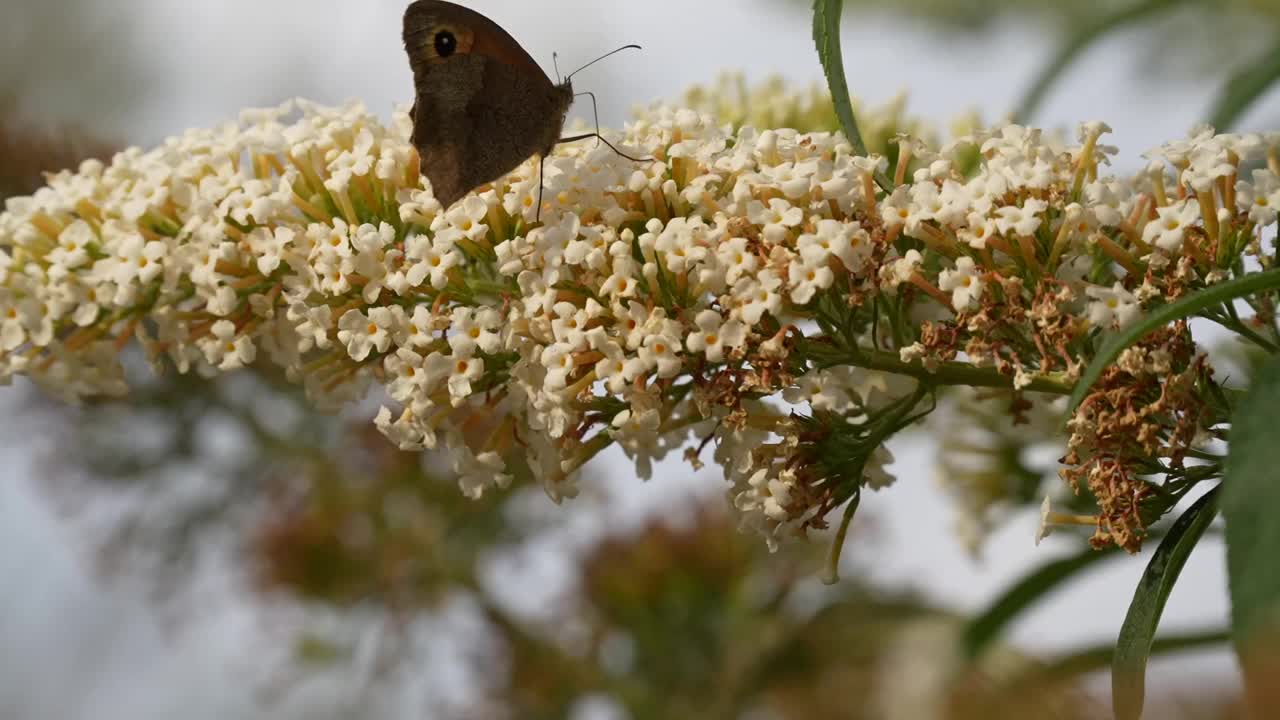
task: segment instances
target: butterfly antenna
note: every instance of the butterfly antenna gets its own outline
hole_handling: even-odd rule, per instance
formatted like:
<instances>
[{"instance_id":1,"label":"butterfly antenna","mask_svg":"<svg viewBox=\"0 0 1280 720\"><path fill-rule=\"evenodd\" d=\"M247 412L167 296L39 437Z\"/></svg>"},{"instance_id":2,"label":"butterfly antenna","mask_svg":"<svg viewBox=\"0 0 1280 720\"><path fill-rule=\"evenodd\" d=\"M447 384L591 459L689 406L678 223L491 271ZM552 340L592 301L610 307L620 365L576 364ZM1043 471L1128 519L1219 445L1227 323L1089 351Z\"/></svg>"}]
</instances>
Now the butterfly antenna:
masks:
<instances>
[{"instance_id":1,"label":"butterfly antenna","mask_svg":"<svg viewBox=\"0 0 1280 720\"><path fill-rule=\"evenodd\" d=\"M561 84L560 73L558 66L558 53L553 51L553 67L556 74L557 80L557 85Z\"/></svg>"},{"instance_id":2,"label":"butterfly antenna","mask_svg":"<svg viewBox=\"0 0 1280 720\"><path fill-rule=\"evenodd\" d=\"M642 49L640 45L636 44L629 44L618 48L589 62L575 70L565 77L563 81L567 82L571 80L573 76L591 66L613 55L628 49Z\"/></svg>"}]
</instances>

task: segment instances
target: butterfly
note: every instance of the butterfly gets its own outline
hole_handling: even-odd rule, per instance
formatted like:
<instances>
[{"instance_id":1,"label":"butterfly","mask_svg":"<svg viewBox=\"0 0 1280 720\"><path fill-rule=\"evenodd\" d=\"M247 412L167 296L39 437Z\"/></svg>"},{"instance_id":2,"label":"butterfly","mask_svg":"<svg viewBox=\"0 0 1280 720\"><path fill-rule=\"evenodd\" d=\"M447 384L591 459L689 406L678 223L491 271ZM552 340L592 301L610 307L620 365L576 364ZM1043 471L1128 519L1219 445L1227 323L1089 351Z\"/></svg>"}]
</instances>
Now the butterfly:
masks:
<instances>
[{"instance_id":1,"label":"butterfly","mask_svg":"<svg viewBox=\"0 0 1280 720\"><path fill-rule=\"evenodd\" d=\"M417 0L406 9L402 36L414 75L415 102L411 111L413 126L411 141L419 153L422 170L430 182L434 196L446 209L476 188L508 173L534 154L545 160L558 144L597 137L624 158L642 162L619 151L596 132L561 138L566 116L575 96L571 81L574 74L608 56L639 45L627 45L592 61L555 84L510 34L482 14L453 3L436 0ZM540 165L538 211L540 217L542 188Z\"/></svg>"}]
</instances>

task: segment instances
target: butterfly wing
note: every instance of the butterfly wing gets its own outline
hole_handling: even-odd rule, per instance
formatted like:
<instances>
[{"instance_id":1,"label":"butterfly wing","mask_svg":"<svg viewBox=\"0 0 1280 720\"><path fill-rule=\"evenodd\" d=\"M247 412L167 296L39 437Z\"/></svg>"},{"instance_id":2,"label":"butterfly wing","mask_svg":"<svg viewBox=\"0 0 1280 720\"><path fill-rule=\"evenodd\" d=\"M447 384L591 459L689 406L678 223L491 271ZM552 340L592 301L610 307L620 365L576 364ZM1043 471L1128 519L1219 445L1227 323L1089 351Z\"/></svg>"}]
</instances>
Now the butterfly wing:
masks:
<instances>
[{"instance_id":1,"label":"butterfly wing","mask_svg":"<svg viewBox=\"0 0 1280 720\"><path fill-rule=\"evenodd\" d=\"M417 81L417 98L414 108L412 142L419 152L422 170L430 181L433 194L446 209L473 188L471 128L466 110L474 97L478 95L483 83L483 58L465 56L446 64L441 63L423 73Z\"/></svg>"},{"instance_id":2,"label":"butterfly wing","mask_svg":"<svg viewBox=\"0 0 1280 720\"><path fill-rule=\"evenodd\" d=\"M422 67L447 60L449 56L441 57L434 41L441 31L452 33L457 41L452 55L478 54L488 57L532 75L546 79L545 73L516 40L501 27L481 14L456 4L437 0L418 0L407 8L404 19L404 43L416 76Z\"/></svg>"},{"instance_id":3,"label":"butterfly wing","mask_svg":"<svg viewBox=\"0 0 1280 720\"><path fill-rule=\"evenodd\" d=\"M423 169L439 202L446 208L475 187L496 179L536 152L548 152L559 135L573 93L567 86L555 86L521 46L499 26L474 11L446 2L420 0L409 7L405 14L404 41L414 74L416 95L412 141L421 155Z\"/></svg>"}]
</instances>

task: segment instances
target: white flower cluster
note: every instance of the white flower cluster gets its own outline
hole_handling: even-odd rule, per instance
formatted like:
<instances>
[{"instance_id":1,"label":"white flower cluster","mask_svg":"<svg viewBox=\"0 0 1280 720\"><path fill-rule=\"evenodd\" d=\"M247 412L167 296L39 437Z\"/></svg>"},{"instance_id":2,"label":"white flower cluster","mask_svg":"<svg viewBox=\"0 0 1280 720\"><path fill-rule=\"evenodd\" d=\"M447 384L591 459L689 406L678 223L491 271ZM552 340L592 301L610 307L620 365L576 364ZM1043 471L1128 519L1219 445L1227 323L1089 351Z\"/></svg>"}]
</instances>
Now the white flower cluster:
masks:
<instances>
[{"instance_id":1,"label":"white flower cluster","mask_svg":"<svg viewBox=\"0 0 1280 720\"><path fill-rule=\"evenodd\" d=\"M0 377L24 374L65 399L124 392L119 350L136 338L154 362L211 375L266 360L284 368L324 406L349 402L378 381L393 401L375 422L402 449L449 447L468 495L509 482L525 463L555 498L572 494L574 471L604 447L615 442L642 467L684 441L698 422L715 421L720 454L745 512L756 512L769 531L802 518L793 443L779 441L785 411L759 398L794 388L794 400L869 410L866 375L849 367L826 373L790 354L795 336L812 332L812 307L826 295L865 299L913 285L932 293L942 314L976 310L992 300L995 275L1030 269L1078 286L1091 322L1114 328L1140 313L1138 299L1122 285L1088 283L1089 247L1110 227L1131 236L1140 263L1174 256L1206 204L1194 192L1220 184L1268 143L1199 137L1163 152L1182 177L1098 178L1094 159L1112 151L1096 144L1102 125L1086 126L1080 147L1066 148L1016 125L953 143L936 153L906 144L921 169L889 195L877 200L872 174L887 169L883 157L856 157L839 134L726 128L693 111L655 109L616 139L654 161L635 163L589 141L567 147L545 161L545 204L539 213L537 159L446 209L439 206L419 172L403 111L385 126L358 104L331 109L302 102L243 114L238 123L185 133L148 152L134 149L56 176L32 197L10 199L0 219ZM1269 169L1232 184L1233 200L1258 223L1275 221L1280 185ZM961 172L965 150L979 149L979 165ZM1144 190L1177 182L1168 198Z\"/></svg>"}]
</instances>

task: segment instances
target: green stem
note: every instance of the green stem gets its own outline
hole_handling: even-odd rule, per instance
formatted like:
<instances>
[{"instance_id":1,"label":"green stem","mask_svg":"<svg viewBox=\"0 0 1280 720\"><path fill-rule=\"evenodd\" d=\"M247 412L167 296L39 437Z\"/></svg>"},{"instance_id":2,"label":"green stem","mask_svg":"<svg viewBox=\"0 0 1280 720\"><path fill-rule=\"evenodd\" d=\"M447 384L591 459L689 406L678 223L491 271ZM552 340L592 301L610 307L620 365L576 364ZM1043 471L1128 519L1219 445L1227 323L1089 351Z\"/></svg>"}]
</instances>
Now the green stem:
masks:
<instances>
[{"instance_id":1,"label":"green stem","mask_svg":"<svg viewBox=\"0 0 1280 720\"><path fill-rule=\"evenodd\" d=\"M907 419L908 414L927 396L932 392L933 385L925 381L920 381L911 396L898 401L898 405L875 423L881 428L870 436L868 444L878 447L883 445L892 436L919 418L915 417ZM862 485L858 484L855 488L843 515L841 523L833 540L822 580L823 584L832 585L839 581L839 564L847 533L859 505L861 497ZM865 460L858 473L864 472Z\"/></svg>"},{"instance_id":2,"label":"green stem","mask_svg":"<svg viewBox=\"0 0 1280 720\"><path fill-rule=\"evenodd\" d=\"M608 432L601 432L585 443L574 457L570 467L566 470L566 474L579 470L601 452L609 447L614 442Z\"/></svg>"},{"instance_id":3,"label":"green stem","mask_svg":"<svg viewBox=\"0 0 1280 720\"><path fill-rule=\"evenodd\" d=\"M1279 348L1273 343L1247 327L1232 311L1232 317L1228 318L1217 314L1203 314L1202 316L1215 322L1221 326L1236 333L1267 351L1274 354Z\"/></svg>"},{"instance_id":4,"label":"green stem","mask_svg":"<svg viewBox=\"0 0 1280 720\"><path fill-rule=\"evenodd\" d=\"M1013 379L992 368L977 367L967 363L955 361L942 362L937 369L932 371L917 363L908 363L901 360L895 352L861 348L850 364L868 369L909 376L930 384L939 385L1002 388L1013 388ZM1023 389L1027 391L1066 395L1071 393L1074 385L1057 373L1037 376Z\"/></svg>"}]
</instances>

